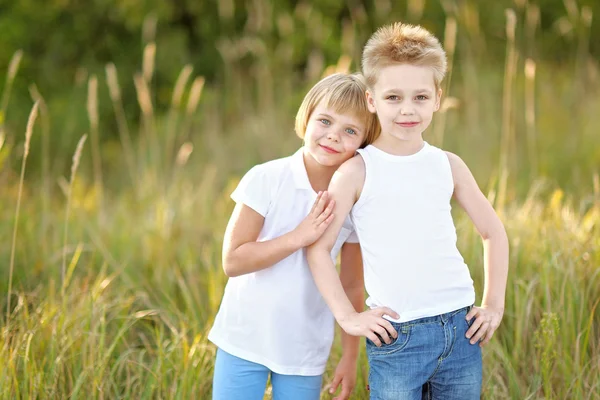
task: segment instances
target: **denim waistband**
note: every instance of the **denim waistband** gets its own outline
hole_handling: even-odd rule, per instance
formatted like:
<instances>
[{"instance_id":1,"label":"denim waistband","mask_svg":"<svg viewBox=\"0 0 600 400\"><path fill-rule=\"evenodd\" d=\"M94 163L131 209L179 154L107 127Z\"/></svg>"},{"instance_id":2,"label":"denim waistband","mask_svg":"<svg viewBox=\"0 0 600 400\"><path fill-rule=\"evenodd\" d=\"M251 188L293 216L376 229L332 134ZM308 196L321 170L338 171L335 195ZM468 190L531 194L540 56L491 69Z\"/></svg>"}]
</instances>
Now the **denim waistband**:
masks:
<instances>
[{"instance_id":1,"label":"denim waistband","mask_svg":"<svg viewBox=\"0 0 600 400\"><path fill-rule=\"evenodd\" d=\"M470 306L463 307L459 309L438 315L435 316L419 318L414 320L399 323L395 322L391 322L393 325L402 327L403 326L408 326L424 324L438 323L442 322L446 322L454 316L464 311L467 313L473 308L473 305L468 305Z\"/></svg>"}]
</instances>

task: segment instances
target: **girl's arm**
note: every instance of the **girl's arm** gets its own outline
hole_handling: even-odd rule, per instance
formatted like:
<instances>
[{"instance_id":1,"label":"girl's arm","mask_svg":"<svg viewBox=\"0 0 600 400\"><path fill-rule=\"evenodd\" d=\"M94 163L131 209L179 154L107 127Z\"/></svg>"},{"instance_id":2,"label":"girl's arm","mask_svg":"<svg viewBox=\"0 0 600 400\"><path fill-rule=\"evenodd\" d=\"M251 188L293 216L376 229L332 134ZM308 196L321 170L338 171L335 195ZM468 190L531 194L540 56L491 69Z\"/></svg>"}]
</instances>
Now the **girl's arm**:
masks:
<instances>
[{"instance_id":1,"label":"girl's arm","mask_svg":"<svg viewBox=\"0 0 600 400\"><path fill-rule=\"evenodd\" d=\"M345 292L354 308L357 312L361 312L364 308L364 282L362 256L359 243L350 243L346 242L341 249L341 257L340 280ZM331 394L335 393L340 383L342 388L339 399L347 399L355 386L356 382L356 370L359 351L360 337L349 335L342 329L342 357L336 368L330 391Z\"/></svg>"},{"instance_id":2,"label":"girl's arm","mask_svg":"<svg viewBox=\"0 0 600 400\"><path fill-rule=\"evenodd\" d=\"M481 191L468 167L457 155L447 152L448 157L451 165L455 188L454 196L461 207L466 211L482 238L484 247L484 270L485 277L484 290L481 307L476 307L467 315L467 319L476 318L467 334L473 344L480 340L482 346L488 342L499 325L503 316L509 259L509 247L507 235L504 226L490 203Z\"/></svg>"},{"instance_id":3,"label":"girl's arm","mask_svg":"<svg viewBox=\"0 0 600 400\"><path fill-rule=\"evenodd\" d=\"M298 250L313 243L325 230L331 221L334 202L328 202L328 193L319 194L310 213L294 230L272 240L258 242L257 240L264 223L264 217L256 211L242 203L236 205L226 229L224 240L222 259L223 268L227 276L233 277L258 271L269 267L282 260Z\"/></svg>"}]
</instances>

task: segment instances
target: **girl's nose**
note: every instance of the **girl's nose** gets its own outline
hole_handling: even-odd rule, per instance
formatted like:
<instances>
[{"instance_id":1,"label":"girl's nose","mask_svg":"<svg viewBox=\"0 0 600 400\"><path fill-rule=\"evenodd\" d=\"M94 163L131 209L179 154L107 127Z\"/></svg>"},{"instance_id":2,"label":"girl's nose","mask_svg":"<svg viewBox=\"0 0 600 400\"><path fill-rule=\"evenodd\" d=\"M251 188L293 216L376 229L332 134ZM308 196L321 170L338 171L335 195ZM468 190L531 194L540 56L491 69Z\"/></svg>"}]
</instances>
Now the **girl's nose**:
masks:
<instances>
[{"instance_id":1,"label":"girl's nose","mask_svg":"<svg viewBox=\"0 0 600 400\"><path fill-rule=\"evenodd\" d=\"M340 137L340 134L337 129L332 129L328 132L327 137L328 139L338 142Z\"/></svg>"}]
</instances>

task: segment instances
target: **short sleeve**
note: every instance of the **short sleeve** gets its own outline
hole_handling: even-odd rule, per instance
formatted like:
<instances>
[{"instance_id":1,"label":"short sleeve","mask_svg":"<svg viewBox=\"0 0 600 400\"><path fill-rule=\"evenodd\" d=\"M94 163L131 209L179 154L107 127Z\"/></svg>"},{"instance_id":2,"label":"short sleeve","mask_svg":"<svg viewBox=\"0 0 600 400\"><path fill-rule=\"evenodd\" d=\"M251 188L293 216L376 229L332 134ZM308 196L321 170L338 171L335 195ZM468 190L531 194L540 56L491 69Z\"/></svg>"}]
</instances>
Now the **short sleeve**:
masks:
<instances>
[{"instance_id":1,"label":"short sleeve","mask_svg":"<svg viewBox=\"0 0 600 400\"><path fill-rule=\"evenodd\" d=\"M268 178L265 170L264 165L258 165L249 170L243 177L234 191L232 192L231 197L236 203L241 203L253 209L264 217L266 216L271 200Z\"/></svg>"},{"instance_id":2,"label":"short sleeve","mask_svg":"<svg viewBox=\"0 0 600 400\"><path fill-rule=\"evenodd\" d=\"M355 230L352 230L351 234L348 237L345 242L348 243L359 243L359 239L357 235Z\"/></svg>"}]
</instances>

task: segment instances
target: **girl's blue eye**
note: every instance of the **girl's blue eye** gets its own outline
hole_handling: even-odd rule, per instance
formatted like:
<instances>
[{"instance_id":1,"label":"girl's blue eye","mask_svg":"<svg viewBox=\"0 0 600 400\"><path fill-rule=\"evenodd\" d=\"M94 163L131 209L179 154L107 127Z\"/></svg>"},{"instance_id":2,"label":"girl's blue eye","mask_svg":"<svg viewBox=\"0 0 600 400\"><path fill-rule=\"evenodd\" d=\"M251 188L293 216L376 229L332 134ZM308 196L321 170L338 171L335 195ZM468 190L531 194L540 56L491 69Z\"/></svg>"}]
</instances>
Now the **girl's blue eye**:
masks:
<instances>
[{"instance_id":1,"label":"girl's blue eye","mask_svg":"<svg viewBox=\"0 0 600 400\"><path fill-rule=\"evenodd\" d=\"M348 128L347 127L346 132L352 135L356 135L356 131L350 128Z\"/></svg>"},{"instance_id":2,"label":"girl's blue eye","mask_svg":"<svg viewBox=\"0 0 600 400\"><path fill-rule=\"evenodd\" d=\"M390 100L394 101L399 99L399 97L395 95L391 95L386 98L389 100Z\"/></svg>"},{"instance_id":3,"label":"girl's blue eye","mask_svg":"<svg viewBox=\"0 0 600 400\"><path fill-rule=\"evenodd\" d=\"M423 101L428 99L428 97L424 95L418 95L417 98L417 100L421 100Z\"/></svg>"},{"instance_id":4,"label":"girl's blue eye","mask_svg":"<svg viewBox=\"0 0 600 400\"><path fill-rule=\"evenodd\" d=\"M326 119L320 119L320 123L321 122L326 125L330 125L330 121Z\"/></svg>"}]
</instances>

